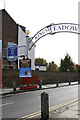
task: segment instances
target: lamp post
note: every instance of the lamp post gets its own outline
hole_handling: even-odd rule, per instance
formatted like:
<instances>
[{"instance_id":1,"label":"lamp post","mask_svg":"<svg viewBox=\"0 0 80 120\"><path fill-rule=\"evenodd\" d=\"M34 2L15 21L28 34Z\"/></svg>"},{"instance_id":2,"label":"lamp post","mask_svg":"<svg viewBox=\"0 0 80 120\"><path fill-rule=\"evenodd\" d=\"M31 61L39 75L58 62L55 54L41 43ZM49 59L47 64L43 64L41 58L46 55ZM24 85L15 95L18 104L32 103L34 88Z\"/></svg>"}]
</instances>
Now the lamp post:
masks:
<instances>
[{"instance_id":1,"label":"lamp post","mask_svg":"<svg viewBox=\"0 0 80 120\"><path fill-rule=\"evenodd\" d=\"M27 59L29 59L28 51L29 49L29 37L30 31L28 30L24 33L26 33L26 41L27 53ZM27 86L29 83L29 77L27 77Z\"/></svg>"},{"instance_id":2,"label":"lamp post","mask_svg":"<svg viewBox=\"0 0 80 120\"><path fill-rule=\"evenodd\" d=\"M29 56L29 54L28 56L29 44L29 36L27 36L31 33L30 32L28 29L25 33L26 33L26 41L27 53L27 60Z\"/></svg>"}]
</instances>

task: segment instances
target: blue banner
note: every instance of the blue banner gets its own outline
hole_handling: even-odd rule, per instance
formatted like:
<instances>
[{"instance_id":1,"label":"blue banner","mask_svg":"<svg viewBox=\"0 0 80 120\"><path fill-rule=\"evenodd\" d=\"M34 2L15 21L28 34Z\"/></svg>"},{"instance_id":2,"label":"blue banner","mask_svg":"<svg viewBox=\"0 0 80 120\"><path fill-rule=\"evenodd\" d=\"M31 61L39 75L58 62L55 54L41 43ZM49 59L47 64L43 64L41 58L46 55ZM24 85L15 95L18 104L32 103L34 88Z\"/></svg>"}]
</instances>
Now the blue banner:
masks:
<instances>
[{"instance_id":1,"label":"blue banner","mask_svg":"<svg viewBox=\"0 0 80 120\"><path fill-rule=\"evenodd\" d=\"M20 68L19 71L19 77L31 77L32 75L31 68Z\"/></svg>"},{"instance_id":2,"label":"blue banner","mask_svg":"<svg viewBox=\"0 0 80 120\"><path fill-rule=\"evenodd\" d=\"M17 58L17 46L12 46L14 47L8 47L8 57L10 57L14 56L15 57L16 56Z\"/></svg>"}]
</instances>

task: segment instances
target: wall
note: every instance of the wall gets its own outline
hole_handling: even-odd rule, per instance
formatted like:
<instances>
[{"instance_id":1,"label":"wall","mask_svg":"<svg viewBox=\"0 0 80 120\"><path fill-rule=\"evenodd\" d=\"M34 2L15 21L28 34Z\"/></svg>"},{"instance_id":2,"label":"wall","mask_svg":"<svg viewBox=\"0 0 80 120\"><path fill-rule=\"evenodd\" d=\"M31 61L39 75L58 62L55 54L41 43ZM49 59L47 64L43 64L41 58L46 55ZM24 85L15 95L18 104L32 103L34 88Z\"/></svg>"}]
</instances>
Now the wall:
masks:
<instances>
[{"instance_id":1,"label":"wall","mask_svg":"<svg viewBox=\"0 0 80 120\"><path fill-rule=\"evenodd\" d=\"M0 40L0 89L2 86L2 40Z\"/></svg>"},{"instance_id":2,"label":"wall","mask_svg":"<svg viewBox=\"0 0 80 120\"><path fill-rule=\"evenodd\" d=\"M17 43L18 34L17 31L18 31L17 28L18 30L16 22L12 19L10 15L4 10L2 10L2 36L3 48L7 48L8 42L13 41L11 42ZM5 55L6 55L6 54L5 53Z\"/></svg>"},{"instance_id":3,"label":"wall","mask_svg":"<svg viewBox=\"0 0 80 120\"><path fill-rule=\"evenodd\" d=\"M38 84L40 79L41 81L42 79L43 84L53 84L59 82L59 83L62 82L77 81L78 79L78 73L72 73L66 72L68 73L64 72L45 72L33 71L32 75L33 73L33 76L37 76L38 80ZM17 82L17 86L21 85L23 81L23 78L19 78L19 71L16 69L3 69L2 73L3 72L2 78L3 86L12 87L13 83L13 81L16 81Z\"/></svg>"},{"instance_id":4,"label":"wall","mask_svg":"<svg viewBox=\"0 0 80 120\"><path fill-rule=\"evenodd\" d=\"M2 13L2 46L3 52L2 50L3 57L6 59L3 59L2 63L3 61L3 68L5 66L9 66L9 63L7 59L6 60L7 56L7 48L8 42L13 42L17 44L18 32L18 26L17 28L18 25L16 23L7 12L7 11L3 9L2 11L1 9ZM15 67L18 67L16 65L15 63ZM12 64L11 62L10 64Z\"/></svg>"},{"instance_id":5,"label":"wall","mask_svg":"<svg viewBox=\"0 0 80 120\"><path fill-rule=\"evenodd\" d=\"M0 38L2 41L2 11L0 9Z\"/></svg>"}]
</instances>

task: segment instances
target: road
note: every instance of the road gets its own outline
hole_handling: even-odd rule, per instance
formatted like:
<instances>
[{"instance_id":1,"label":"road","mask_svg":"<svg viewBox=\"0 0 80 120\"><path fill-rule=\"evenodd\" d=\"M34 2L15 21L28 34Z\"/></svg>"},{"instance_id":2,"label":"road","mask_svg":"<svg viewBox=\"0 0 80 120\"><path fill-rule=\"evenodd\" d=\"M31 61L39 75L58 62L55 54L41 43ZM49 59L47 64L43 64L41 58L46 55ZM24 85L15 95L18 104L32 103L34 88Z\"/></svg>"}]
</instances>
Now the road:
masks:
<instances>
[{"instance_id":1,"label":"road","mask_svg":"<svg viewBox=\"0 0 80 120\"><path fill-rule=\"evenodd\" d=\"M70 100L72 100L78 97L78 87L77 85L73 85L73 86L60 87L51 89L47 89L43 90L32 91L21 93L16 94L3 97L2 100L2 105L0 105L1 108L2 106L2 117L5 118L19 118L30 114L33 113L37 112L41 110L41 93L45 92L44 91L48 93L49 95L49 107L52 107L57 105L62 104Z\"/></svg>"}]
</instances>

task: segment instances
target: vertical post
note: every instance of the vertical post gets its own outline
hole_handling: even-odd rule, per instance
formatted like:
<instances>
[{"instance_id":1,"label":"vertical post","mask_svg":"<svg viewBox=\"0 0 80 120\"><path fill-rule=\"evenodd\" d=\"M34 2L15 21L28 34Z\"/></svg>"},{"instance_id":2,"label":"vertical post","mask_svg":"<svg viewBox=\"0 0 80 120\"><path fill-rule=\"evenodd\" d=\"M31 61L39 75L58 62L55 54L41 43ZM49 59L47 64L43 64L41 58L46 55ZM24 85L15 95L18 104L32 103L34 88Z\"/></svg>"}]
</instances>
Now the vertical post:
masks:
<instances>
[{"instance_id":1,"label":"vertical post","mask_svg":"<svg viewBox=\"0 0 80 120\"><path fill-rule=\"evenodd\" d=\"M48 94L44 92L41 94L41 119L44 120L45 120L49 119L49 103Z\"/></svg>"},{"instance_id":2,"label":"vertical post","mask_svg":"<svg viewBox=\"0 0 80 120\"><path fill-rule=\"evenodd\" d=\"M27 85L29 85L29 77L27 77Z\"/></svg>"},{"instance_id":3,"label":"vertical post","mask_svg":"<svg viewBox=\"0 0 80 120\"><path fill-rule=\"evenodd\" d=\"M42 88L42 80L40 80L39 83L39 88Z\"/></svg>"},{"instance_id":4,"label":"vertical post","mask_svg":"<svg viewBox=\"0 0 80 120\"><path fill-rule=\"evenodd\" d=\"M0 57L0 88L2 88L2 59Z\"/></svg>"},{"instance_id":5,"label":"vertical post","mask_svg":"<svg viewBox=\"0 0 80 120\"><path fill-rule=\"evenodd\" d=\"M13 81L13 91L16 91L16 81Z\"/></svg>"},{"instance_id":6,"label":"vertical post","mask_svg":"<svg viewBox=\"0 0 80 120\"><path fill-rule=\"evenodd\" d=\"M2 88L2 40L0 40L0 88Z\"/></svg>"},{"instance_id":7,"label":"vertical post","mask_svg":"<svg viewBox=\"0 0 80 120\"><path fill-rule=\"evenodd\" d=\"M78 36L78 65L80 65L80 35L79 33ZM78 72L78 84L79 82L78 89L78 97L79 99L80 89L80 72ZM78 3L78 24L80 24L80 0ZM79 120L80 118L80 110L78 110L78 115ZM80 102L78 102L78 109L80 108ZM80 33L80 32L80 26L78 30L79 30L78 32Z\"/></svg>"},{"instance_id":8,"label":"vertical post","mask_svg":"<svg viewBox=\"0 0 80 120\"><path fill-rule=\"evenodd\" d=\"M71 85L71 82L69 80L69 85Z\"/></svg>"},{"instance_id":9,"label":"vertical post","mask_svg":"<svg viewBox=\"0 0 80 120\"><path fill-rule=\"evenodd\" d=\"M29 38L28 40L29 36L26 36L27 44L27 57L28 59L28 55L29 45Z\"/></svg>"},{"instance_id":10,"label":"vertical post","mask_svg":"<svg viewBox=\"0 0 80 120\"><path fill-rule=\"evenodd\" d=\"M71 85L71 76L69 79L69 85Z\"/></svg>"},{"instance_id":11,"label":"vertical post","mask_svg":"<svg viewBox=\"0 0 80 120\"><path fill-rule=\"evenodd\" d=\"M59 80L57 80L56 87L60 86L59 85Z\"/></svg>"},{"instance_id":12,"label":"vertical post","mask_svg":"<svg viewBox=\"0 0 80 120\"><path fill-rule=\"evenodd\" d=\"M28 34L30 34L30 31L28 30L24 33L26 33L26 39L27 43L26 41L27 53L27 58L30 56L28 56L29 44L29 38Z\"/></svg>"},{"instance_id":13,"label":"vertical post","mask_svg":"<svg viewBox=\"0 0 80 120\"><path fill-rule=\"evenodd\" d=\"M37 86L37 75L35 78L35 83Z\"/></svg>"},{"instance_id":14,"label":"vertical post","mask_svg":"<svg viewBox=\"0 0 80 120\"><path fill-rule=\"evenodd\" d=\"M25 76L23 79L23 85L25 85Z\"/></svg>"}]
</instances>

